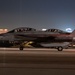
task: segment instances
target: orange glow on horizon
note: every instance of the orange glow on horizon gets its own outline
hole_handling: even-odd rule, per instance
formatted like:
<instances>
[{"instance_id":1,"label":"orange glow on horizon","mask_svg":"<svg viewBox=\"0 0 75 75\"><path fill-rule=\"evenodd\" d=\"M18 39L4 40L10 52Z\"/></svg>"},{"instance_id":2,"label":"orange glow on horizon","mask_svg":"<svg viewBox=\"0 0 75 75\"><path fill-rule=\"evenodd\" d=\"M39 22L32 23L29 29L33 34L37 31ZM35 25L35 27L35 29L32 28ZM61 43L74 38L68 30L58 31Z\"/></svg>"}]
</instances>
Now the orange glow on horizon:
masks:
<instances>
[{"instance_id":1,"label":"orange glow on horizon","mask_svg":"<svg viewBox=\"0 0 75 75\"><path fill-rule=\"evenodd\" d=\"M3 33L9 32L8 31L8 29L0 29L0 34Z\"/></svg>"}]
</instances>

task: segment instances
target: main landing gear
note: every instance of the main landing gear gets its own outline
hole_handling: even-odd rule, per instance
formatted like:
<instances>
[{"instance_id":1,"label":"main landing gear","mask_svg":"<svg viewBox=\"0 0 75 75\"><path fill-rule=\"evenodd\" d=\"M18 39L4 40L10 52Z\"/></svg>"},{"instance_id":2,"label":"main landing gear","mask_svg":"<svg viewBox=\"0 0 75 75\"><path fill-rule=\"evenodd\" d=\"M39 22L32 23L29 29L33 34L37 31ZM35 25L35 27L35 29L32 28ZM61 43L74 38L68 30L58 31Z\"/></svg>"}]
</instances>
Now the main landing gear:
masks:
<instances>
[{"instance_id":1,"label":"main landing gear","mask_svg":"<svg viewBox=\"0 0 75 75\"><path fill-rule=\"evenodd\" d=\"M62 45L61 47L60 45L57 49L59 50L57 51L62 51L63 49Z\"/></svg>"}]
</instances>

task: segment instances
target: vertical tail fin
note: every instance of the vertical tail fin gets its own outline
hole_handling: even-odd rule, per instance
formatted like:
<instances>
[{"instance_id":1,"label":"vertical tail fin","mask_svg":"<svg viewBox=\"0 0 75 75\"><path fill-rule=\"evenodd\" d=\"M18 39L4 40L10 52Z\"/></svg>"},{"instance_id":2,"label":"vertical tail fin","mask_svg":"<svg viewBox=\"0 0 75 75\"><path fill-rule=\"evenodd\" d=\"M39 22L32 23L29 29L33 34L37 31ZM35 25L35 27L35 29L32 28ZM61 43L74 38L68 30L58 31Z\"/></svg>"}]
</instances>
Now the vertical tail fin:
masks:
<instances>
[{"instance_id":1,"label":"vertical tail fin","mask_svg":"<svg viewBox=\"0 0 75 75\"><path fill-rule=\"evenodd\" d=\"M75 36L75 30L69 35L74 36Z\"/></svg>"}]
</instances>

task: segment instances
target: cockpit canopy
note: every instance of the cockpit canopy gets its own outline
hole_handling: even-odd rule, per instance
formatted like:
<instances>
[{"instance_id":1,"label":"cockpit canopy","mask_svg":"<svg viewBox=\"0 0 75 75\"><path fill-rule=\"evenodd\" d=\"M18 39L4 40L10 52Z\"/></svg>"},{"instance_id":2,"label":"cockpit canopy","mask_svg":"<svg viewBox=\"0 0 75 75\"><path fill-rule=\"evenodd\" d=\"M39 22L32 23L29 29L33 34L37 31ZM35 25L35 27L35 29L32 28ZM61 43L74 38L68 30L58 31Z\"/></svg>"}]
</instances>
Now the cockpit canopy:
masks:
<instances>
[{"instance_id":1,"label":"cockpit canopy","mask_svg":"<svg viewBox=\"0 0 75 75\"><path fill-rule=\"evenodd\" d=\"M56 29L47 29L46 32L50 32L59 33L69 33L64 31L63 30L57 29Z\"/></svg>"},{"instance_id":2,"label":"cockpit canopy","mask_svg":"<svg viewBox=\"0 0 75 75\"><path fill-rule=\"evenodd\" d=\"M27 27L19 27L21 28L16 28L8 32L9 33L19 32L23 32L32 31L36 31L36 29Z\"/></svg>"}]
</instances>

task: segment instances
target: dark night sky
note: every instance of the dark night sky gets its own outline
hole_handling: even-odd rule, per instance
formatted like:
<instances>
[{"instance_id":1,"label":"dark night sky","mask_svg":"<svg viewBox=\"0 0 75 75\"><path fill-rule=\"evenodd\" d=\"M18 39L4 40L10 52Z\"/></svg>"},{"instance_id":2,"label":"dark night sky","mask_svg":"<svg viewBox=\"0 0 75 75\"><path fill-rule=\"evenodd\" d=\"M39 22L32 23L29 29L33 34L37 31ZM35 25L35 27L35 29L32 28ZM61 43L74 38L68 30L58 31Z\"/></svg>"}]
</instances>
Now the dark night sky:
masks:
<instances>
[{"instance_id":1,"label":"dark night sky","mask_svg":"<svg viewBox=\"0 0 75 75\"><path fill-rule=\"evenodd\" d=\"M52 28L58 28L64 30L67 28L70 28L75 29L75 0L0 0L0 28L8 28L9 30L19 27L30 27L38 29L47 28L47 29Z\"/></svg>"}]
</instances>

